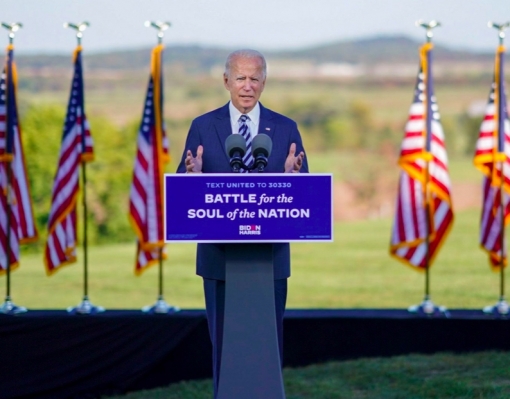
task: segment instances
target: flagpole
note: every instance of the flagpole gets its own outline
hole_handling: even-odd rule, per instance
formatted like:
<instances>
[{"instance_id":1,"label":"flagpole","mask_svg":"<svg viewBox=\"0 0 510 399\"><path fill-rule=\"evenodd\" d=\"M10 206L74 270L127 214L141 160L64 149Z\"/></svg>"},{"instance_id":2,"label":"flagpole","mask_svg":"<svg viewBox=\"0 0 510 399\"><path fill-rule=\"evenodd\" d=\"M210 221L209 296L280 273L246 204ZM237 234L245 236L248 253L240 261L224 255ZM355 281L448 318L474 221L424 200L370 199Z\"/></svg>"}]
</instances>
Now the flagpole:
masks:
<instances>
[{"instance_id":1,"label":"flagpole","mask_svg":"<svg viewBox=\"0 0 510 399\"><path fill-rule=\"evenodd\" d=\"M425 203L426 236L425 243L426 248L425 259L425 292L424 299L422 306L424 313L429 314L434 313L435 307L433 303L430 299L430 233L431 229L430 218L429 189L429 184L430 180L429 169L430 163L428 159L426 160L425 187L424 197ZM439 22L432 21L427 25L425 26L426 30L426 42L430 43L433 36L432 29L437 26L440 26ZM430 98L430 94L428 91L430 77L427 72L427 87L426 103L427 105L427 119L430 118L428 110L430 109L430 105L428 103ZM431 129L427 122L426 124L426 134L428 138L431 133Z\"/></svg>"},{"instance_id":2,"label":"flagpole","mask_svg":"<svg viewBox=\"0 0 510 399\"><path fill-rule=\"evenodd\" d=\"M430 316L441 315L448 317L450 316L445 307L437 306L432 302L430 292L430 233L432 229L430 218L429 188L430 178L430 171L429 173L430 162L427 157L425 160L425 177L423 194L424 198L425 228L425 292L423 301L418 305L414 305L408 308L409 312ZM426 147L427 155L431 154L428 146L432 132L432 128L429 122L431 115L429 115L431 108L429 103L431 97L430 90L431 88L429 71L423 71L426 77L426 121L425 119ZM428 24L421 21L416 21L416 25L426 29L426 42L431 44L433 35L432 29L441 25L438 21L432 20ZM427 70L431 67L427 61Z\"/></svg>"},{"instance_id":3,"label":"flagpole","mask_svg":"<svg viewBox=\"0 0 510 399\"><path fill-rule=\"evenodd\" d=\"M483 308L484 313L499 315L507 315L510 311L509 306L505 298L505 212L504 178L505 180L504 167L505 159L499 160L501 174L500 181L500 202L499 208L500 216L500 260L499 264L500 272L500 297L498 302L494 305ZM497 58L496 70L499 70L497 88L498 86L498 92L497 96L498 100L498 118L496 122L498 131L498 154L501 150L505 154L505 127L504 129L505 115L500 108L504 82L500 77L503 72L501 69L501 52ZM497 24L489 21L488 28L492 27L498 30L499 44L500 48L504 45L505 31L510 26L510 22L503 24ZM500 148L501 139L504 147Z\"/></svg>"},{"instance_id":4,"label":"flagpole","mask_svg":"<svg viewBox=\"0 0 510 399\"><path fill-rule=\"evenodd\" d=\"M0 313L7 314L17 314L27 312L26 308L14 304L11 297L11 253L10 249L11 229L12 218L11 207L13 195L12 191L12 164L13 160L5 160L5 167L7 176L6 210L7 218L6 225L7 229L6 236L6 259L7 263L6 268L6 295L4 303L0 307ZM2 27L6 28L9 32L9 45L12 47L15 34L22 26L21 22L9 24L2 22ZM12 70L7 70L8 79L13 79ZM6 138L8 141L10 136L7 131ZM6 148L10 147L9 143L6 143ZM8 112L6 112L6 118L8 118ZM6 125L9 126L8 119ZM5 104L9 104L7 100ZM7 84L8 88L11 85Z\"/></svg>"},{"instance_id":5,"label":"flagpole","mask_svg":"<svg viewBox=\"0 0 510 399\"><path fill-rule=\"evenodd\" d=\"M170 305L164 300L163 289L163 248L159 247L158 250L158 296L155 304L144 306L141 310L146 313L165 314L174 313L180 310L178 307ZM147 21L143 24L147 27L152 27L158 30L157 41L158 45L162 45L163 42L164 32L171 26L170 22L151 21ZM159 105L160 109L159 113L156 111L156 125L162 129L163 123L162 107L161 100L162 96L160 91L157 99L155 94L154 108ZM154 81L154 87L157 87L157 83ZM159 90L163 90L162 86Z\"/></svg>"},{"instance_id":6,"label":"flagpole","mask_svg":"<svg viewBox=\"0 0 510 399\"><path fill-rule=\"evenodd\" d=\"M2 307L2 313L9 313L12 307L12 302L10 292L10 279L11 269L10 265L11 261L10 257L11 253L10 249L11 227L11 192L10 192L12 181L12 175L11 164L7 159L4 163L7 175L6 212L7 219L6 250L6 259L7 263L6 268L6 294L5 301Z\"/></svg>"},{"instance_id":7,"label":"flagpole","mask_svg":"<svg viewBox=\"0 0 510 399\"><path fill-rule=\"evenodd\" d=\"M500 191L500 206L499 208L501 221L500 232L501 230L500 239L500 248L501 252L500 261L500 297L498 302L495 306L495 310L500 314L506 314L510 311L507 303L505 299L505 275L504 271L505 267L504 257L505 241L505 218L504 189L504 172L503 174L504 163L502 160L500 163L501 172Z\"/></svg>"},{"instance_id":8,"label":"flagpole","mask_svg":"<svg viewBox=\"0 0 510 399\"><path fill-rule=\"evenodd\" d=\"M159 247L158 252L158 297L155 305L154 306L154 312L159 313L168 313L171 307L165 302L163 294L163 249ZM170 23L164 23L164 25L160 25L150 21L150 25L158 29L158 33L157 37L158 45L161 45L163 40L164 32L170 25ZM162 126L162 120L163 116L160 114L160 119L155 122L161 126ZM146 28L149 20L145 22Z\"/></svg>"},{"instance_id":9,"label":"flagpole","mask_svg":"<svg viewBox=\"0 0 510 399\"><path fill-rule=\"evenodd\" d=\"M89 299L88 290L88 236L87 221L88 217L87 200L87 187L86 164L85 159L80 159L81 166L82 186L83 232L83 257L84 261L83 278L83 298L81 303L74 307L67 308L67 312L75 314L91 314L105 311L103 307L93 305ZM83 23L77 24L67 22L62 26L65 28L70 28L76 31L77 44L78 48L81 46L81 40L83 36L83 31L91 25L85 21ZM84 129L82 129L82 148L85 149ZM84 109L82 109L82 113L84 114Z\"/></svg>"},{"instance_id":10,"label":"flagpole","mask_svg":"<svg viewBox=\"0 0 510 399\"><path fill-rule=\"evenodd\" d=\"M505 205L504 201L505 197L504 192L504 181L505 177L504 170L504 161L501 159L500 164L501 175L500 182L500 206L499 208L501 221L500 230L501 231L500 238L500 249L501 253L500 260L500 298L494 309L500 314L506 314L509 312L509 308L505 298L505 275L504 271L505 267L504 257L505 245ZM503 131L501 131L501 120L504 120L505 115L501 113L501 107L499 107L498 114L498 135L499 141L502 134L503 139L503 143L505 143L504 138L505 133L503 125ZM499 45L503 46L505 34L503 28L496 26L499 30ZM498 96L498 106L501 102L501 97L502 89L500 86L501 80L498 75L498 87L499 91ZM500 60L501 54L499 54L498 61L501 64ZM505 144L503 144L503 153L505 152L504 149ZM502 73L501 68L498 74ZM490 24L494 27L495 24Z\"/></svg>"}]
</instances>

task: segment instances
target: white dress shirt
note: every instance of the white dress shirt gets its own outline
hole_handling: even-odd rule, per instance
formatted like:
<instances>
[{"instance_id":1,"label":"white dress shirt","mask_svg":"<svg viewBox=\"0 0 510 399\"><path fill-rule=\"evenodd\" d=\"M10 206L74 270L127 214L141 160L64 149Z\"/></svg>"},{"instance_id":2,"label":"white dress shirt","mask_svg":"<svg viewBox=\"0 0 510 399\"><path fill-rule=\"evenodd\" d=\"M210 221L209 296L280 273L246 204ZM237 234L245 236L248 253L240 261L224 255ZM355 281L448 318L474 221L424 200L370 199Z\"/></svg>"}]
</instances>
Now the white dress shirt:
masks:
<instances>
[{"instance_id":1,"label":"white dress shirt","mask_svg":"<svg viewBox=\"0 0 510 399\"><path fill-rule=\"evenodd\" d=\"M259 123L260 115L260 107L258 101L255 107L246 115L251 119L247 122L251 135L252 140L258 132ZM238 134L239 128L239 118L243 115L238 109L234 107L231 101L229 103L229 109L231 121L232 131L233 134Z\"/></svg>"}]
</instances>

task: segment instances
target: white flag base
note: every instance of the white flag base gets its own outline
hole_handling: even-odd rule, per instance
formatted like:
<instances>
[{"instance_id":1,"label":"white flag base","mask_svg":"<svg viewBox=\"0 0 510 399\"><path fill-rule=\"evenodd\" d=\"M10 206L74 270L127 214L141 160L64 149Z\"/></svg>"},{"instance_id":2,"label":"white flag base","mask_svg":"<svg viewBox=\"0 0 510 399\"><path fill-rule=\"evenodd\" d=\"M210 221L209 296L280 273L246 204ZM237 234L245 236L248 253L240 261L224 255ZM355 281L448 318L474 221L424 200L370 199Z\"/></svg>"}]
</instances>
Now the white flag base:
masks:
<instances>
[{"instance_id":1,"label":"white flag base","mask_svg":"<svg viewBox=\"0 0 510 399\"><path fill-rule=\"evenodd\" d=\"M490 306L487 306L483 308L483 312L486 314L490 314L504 316L508 315L510 313L510 309L509 305L506 300L502 296L499 301L494 305Z\"/></svg>"},{"instance_id":2,"label":"white flag base","mask_svg":"<svg viewBox=\"0 0 510 399\"><path fill-rule=\"evenodd\" d=\"M18 314L27 312L27 308L15 305L10 298L11 297L7 297L5 301L0 308L0 313L5 314Z\"/></svg>"},{"instance_id":3,"label":"white flag base","mask_svg":"<svg viewBox=\"0 0 510 399\"><path fill-rule=\"evenodd\" d=\"M178 307L170 305L166 303L162 296L160 296L157 300L154 305L149 305L145 306L142 308L142 312L146 313L163 314L171 314L180 311Z\"/></svg>"},{"instance_id":4,"label":"white flag base","mask_svg":"<svg viewBox=\"0 0 510 399\"><path fill-rule=\"evenodd\" d=\"M96 306L91 303L87 296L85 296L83 300L80 304L75 307L69 307L67 308L67 312L73 314L94 314L104 312L105 310L104 308L100 306Z\"/></svg>"},{"instance_id":5,"label":"white flag base","mask_svg":"<svg viewBox=\"0 0 510 399\"><path fill-rule=\"evenodd\" d=\"M419 315L428 316L432 317L437 316L449 318L450 315L446 307L442 306L436 306L429 297L425 297L424 301L417 305L409 306L408 310L410 313L414 313Z\"/></svg>"}]
</instances>

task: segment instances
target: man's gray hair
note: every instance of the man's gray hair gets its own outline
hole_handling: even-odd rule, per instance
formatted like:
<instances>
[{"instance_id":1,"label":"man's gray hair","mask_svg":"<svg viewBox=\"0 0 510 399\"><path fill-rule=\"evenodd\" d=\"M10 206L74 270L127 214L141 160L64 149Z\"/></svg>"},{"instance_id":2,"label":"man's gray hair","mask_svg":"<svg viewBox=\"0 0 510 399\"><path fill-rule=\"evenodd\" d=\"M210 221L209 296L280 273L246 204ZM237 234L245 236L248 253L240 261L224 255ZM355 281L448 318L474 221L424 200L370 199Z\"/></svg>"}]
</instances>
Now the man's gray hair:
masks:
<instances>
[{"instance_id":1,"label":"man's gray hair","mask_svg":"<svg viewBox=\"0 0 510 399\"><path fill-rule=\"evenodd\" d=\"M230 77L231 65L235 58L256 58L261 61L262 67L263 76L265 79L267 72L267 67L265 59L263 55L259 52L255 50L249 49L240 49L242 50L237 50L229 54L226 61L225 66L225 75Z\"/></svg>"}]
</instances>

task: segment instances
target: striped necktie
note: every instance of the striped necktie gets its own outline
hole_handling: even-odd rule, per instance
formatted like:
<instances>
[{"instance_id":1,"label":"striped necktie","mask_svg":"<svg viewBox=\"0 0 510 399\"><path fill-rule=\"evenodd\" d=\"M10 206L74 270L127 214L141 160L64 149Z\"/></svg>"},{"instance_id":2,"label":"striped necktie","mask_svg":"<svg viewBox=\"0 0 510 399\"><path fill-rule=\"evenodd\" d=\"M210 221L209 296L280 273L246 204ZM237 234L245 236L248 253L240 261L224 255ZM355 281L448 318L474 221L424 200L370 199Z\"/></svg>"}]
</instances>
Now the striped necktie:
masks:
<instances>
[{"instance_id":1,"label":"striped necktie","mask_svg":"<svg viewBox=\"0 0 510 399\"><path fill-rule=\"evenodd\" d=\"M246 115L241 115L239 119L239 129L238 133L244 137L246 141L246 145L247 149L246 153L243 158L243 161L246 166L251 167L254 161L252 153L252 135L250 134L250 130L247 121L251 119ZM244 172L248 172L246 169Z\"/></svg>"}]
</instances>

